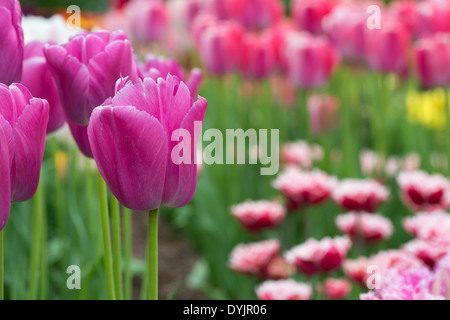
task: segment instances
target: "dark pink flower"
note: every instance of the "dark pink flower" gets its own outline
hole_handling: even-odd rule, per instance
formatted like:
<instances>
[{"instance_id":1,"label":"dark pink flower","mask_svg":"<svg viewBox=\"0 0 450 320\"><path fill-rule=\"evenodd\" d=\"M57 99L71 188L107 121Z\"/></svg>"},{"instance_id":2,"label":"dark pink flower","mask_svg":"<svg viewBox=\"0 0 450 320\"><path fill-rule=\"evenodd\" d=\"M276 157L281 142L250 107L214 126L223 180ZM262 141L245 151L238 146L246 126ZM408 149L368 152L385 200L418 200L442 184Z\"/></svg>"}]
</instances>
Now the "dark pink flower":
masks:
<instances>
[{"instance_id":1,"label":"dark pink flower","mask_svg":"<svg viewBox=\"0 0 450 320\"><path fill-rule=\"evenodd\" d=\"M248 201L231 207L231 214L238 219L241 224L250 231L258 231L267 228L272 228L278 226L285 216L285 208L277 202L271 201L261 200L259 201Z\"/></svg>"},{"instance_id":2,"label":"dark pink flower","mask_svg":"<svg viewBox=\"0 0 450 320\"><path fill-rule=\"evenodd\" d=\"M307 275L313 275L319 272L329 272L339 267L345 258L351 245L351 240L347 237L339 237L331 238L327 237L319 241L315 239L309 239L304 243L295 247L288 251L285 255L286 260L297 268L297 270L306 274Z\"/></svg>"},{"instance_id":3,"label":"dark pink flower","mask_svg":"<svg viewBox=\"0 0 450 320\"><path fill-rule=\"evenodd\" d=\"M159 78L157 82L150 78L141 79L135 84L123 78L118 84L115 96L93 111L88 128L88 135L94 158L101 174L112 192L123 205L131 209L148 211L158 208L162 205L170 207L180 207L186 205L192 198L196 189L197 170L196 153L199 133L208 102L202 96L193 104L189 90L185 84L168 75L166 79ZM182 139L183 158L174 148L180 148L179 136L174 139L179 133Z\"/></svg>"},{"instance_id":4,"label":"dark pink flower","mask_svg":"<svg viewBox=\"0 0 450 320\"><path fill-rule=\"evenodd\" d=\"M345 299L348 295L350 292L352 287L350 282L349 281L345 279L331 278L327 278L324 283L325 293L325 294L329 299L338 300Z\"/></svg>"},{"instance_id":5,"label":"dark pink flower","mask_svg":"<svg viewBox=\"0 0 450 320\"><path fill-rule=\"evenodd\" d=\"M291 10L292 14L295 24L298 29L303 31L307 31L313 34L320 34L322 31L322 22L323 18L331 12L337 3L333 1L327 0L294 0L291 5Z\"/></svg>"},{"instance_id":6,"label":"dark pink flower","mask_svg":"<svg viewBox=\"0 0 450 320\"><path fill-rule=\"evenodd\" d=\"M49 116L49 106L47 100L33 98L27 88L19 84L5 85L0 83L0 176L2 183L0 195L0 230L4 229L9 216L10 202L21 202L30 199L34 194L38 186L41 166L43 158L47 125Z\"/></svg>"},{"instance_id":7,"label":"dark pink flower","mask_svg":"<svg viewBox=\"0 0 450 320\"><path fill-rule=\"evenodd\" d=\"M350 212L336 217L336 224L341 231L351 237L356 239L361 238L367 242L374 242L384 240L390 237L393 232L393 226L390 220L380 215L362 212Z\"/></svg>"}]
</instances>

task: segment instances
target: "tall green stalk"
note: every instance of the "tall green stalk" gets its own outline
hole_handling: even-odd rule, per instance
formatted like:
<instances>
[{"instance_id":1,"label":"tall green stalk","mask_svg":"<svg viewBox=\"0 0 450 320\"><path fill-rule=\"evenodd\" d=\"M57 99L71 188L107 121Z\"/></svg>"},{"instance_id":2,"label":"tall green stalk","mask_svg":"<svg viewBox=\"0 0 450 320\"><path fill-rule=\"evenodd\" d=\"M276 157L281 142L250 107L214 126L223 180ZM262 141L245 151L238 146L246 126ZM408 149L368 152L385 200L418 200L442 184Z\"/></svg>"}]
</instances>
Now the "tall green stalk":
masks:
<instances>
[{"instance_id":1,"label":"tall green stalk","mask_svg":"<svg viewBox=\"0 0 450 320\"><path fill-rule=\"evenodd\" d=\"M99 193L100 209L102 230L104 250L104 260L105 266L106 280L108 295L108 300L116 300L114 280L113 269L112 256L110 238L110 228L108 210L107 192L107 188L102 176L98 172L98 183Z\"/></svg>"},{"instance_id":2,"label":"tall green stalk","mask_svg":"<svg viewBox=\"0 0 450 320\"><path fill-rule=\"evenodd\" d=\"M148 250L147 254L148 258L148 269L147 271L149 279L149 300L158 300L158 213L159 209L149 211L149 218L148 241Z\"/></svg>"},{"instance_id":3,"label":"tall green stalk","mask_svg":"<svg viewBox=\"0 0 450 320\"><path fill-rule=\"evenodd\" d=\"M117 199L111 194L111 208L112 220L113 242L113 266L114 274L115 292L117 300L121 300L123 296L122 289L121 261L121 247L120 224L120 220L119 203Z\"/></svg>"},{"instance_id":4,"label":"tall green stalk","mask_svg":"<svg viewBox=\"0 0 450 320\"><path fill-rule=\"evenodd\" d=\"M43 211L43 179L41 179L36 192L33 198L33 207L32 230L32 242L31 246L30 267L30 276L29 289L28 300L35 300L37 296L38 278L40 266L40 260L42 247L42 243Z\"/></svg>"},{"instance_id":5,"label":"tall green stalk","mask_svg":"<svg viewBox=\"0 0 450 320\"><path fill-rule=\"evenodd\" d=\"M127 301L132 299L132 275L131 271L132 253L132 240L131 236L132 232L132 221L131 210L127 208L123 207L123 225L124 247L124 257L125 261L124 270L124 297Z\"/></svg>"}]
</instances>

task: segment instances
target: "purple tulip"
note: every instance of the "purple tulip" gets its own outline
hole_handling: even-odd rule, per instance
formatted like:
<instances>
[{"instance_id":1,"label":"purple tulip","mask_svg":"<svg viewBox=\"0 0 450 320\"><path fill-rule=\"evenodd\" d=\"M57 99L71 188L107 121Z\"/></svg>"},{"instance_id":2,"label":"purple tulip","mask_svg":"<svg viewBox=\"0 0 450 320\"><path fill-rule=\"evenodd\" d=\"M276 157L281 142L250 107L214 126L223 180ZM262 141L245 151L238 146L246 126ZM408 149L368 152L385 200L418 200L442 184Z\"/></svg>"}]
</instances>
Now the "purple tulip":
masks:
<instances>
[{"instance_id":1,"label":"purple tulip","mask_svg":"<svg viewBox=\"0 0 450 320\"><path fill-rule=\"evenodd\" d=\"M179 81L185 82L188 87L190 92L193 99L197 96L198 91L203 78L203 74L201 70L197 68L192 69L189 76L187 80L183 68L173 59L160 56L159 57L151 54L146 56L146 60L145 64L138 63L138 70L140 78L143 79L149 77L156 81L159 77L166 78L168 74L170 74L177 77Z\"/></svg>"},{"instance_id":2,"label":"purple tulip","mask_svg":"<svg viewBox=\"0 0 450 320\"><path fill-rule=\"evenodd\" d=\"M30 199L36 191L39 181L40 168L42 163L49 112L49 106L47 100L33 98L27 88L19 84L13 84L9 87L0 83L0 176L2 183L0 189L0 231L5 227L9 215L10 201L20 202Z\"/></svg>"},{"instance_id":3,"label":"purple tulip","mask_svg":"<svg viewBox=\"0 0 450 320\"><path fill-rule=\"evenodd\" d=\"M22 74L22 66L24 43L23 31L21 25L22 14L20 4L18 0L0 0L0 82L8 85L14 82L19 82Z\"/></svg>"},{"instance_id":4,"label":"purple tulip","mask_svg":"<svg viewBox=\"0 0 450 320\"><path fill-rule=\"evenodd\" d=\"M23 71L21 83L26 86L34 97L42 98L48 101L50 107L49 122L48 120L47 134L55 131L62 127L65 121L64 113L61 104L58 90L52 76L43 52L44 44L40 42L30 42L25 47L24 54Z\"/></svg>"},{"instance_id":5,"label":"purple tulip","mask_svg":"<svg viewBox=\"0 0 450 320\"><path fill-rule=\"evenodd\" d=\"M88 135L94 158L102 175L111 191L124 206L137 210L154 210L162 205L170 207L180 207L186 205L192 198L195 191L197 173L196 156L198 123L202 124L207 105L206 99L200 97L194 104L187 86L169 74L166 79L160 78L156 82L150 78L143 79L134 84L130 81L118 83L116 95L105 105L94 109L88 128ZM180 143L171 137L179 128L190 134L190 140L182 138L183 148L183 158L188 157L187 161L177 164L172 153ZM189 154L184 153L189 148Z\"/></svg>"},{"instance_id":6,"label":"purple tulip","mask_svg":"<svg viewBox=\"0 0 450 320\"><path fill-rule=\"evenodd\" d=\"M71 37L69 43L64 46L54 45L43 48L50 68L60 93L61 103L68 120L77 125L86 126L93 109L103 103L106 99L114 94L115 82L122 76L129 76L130 80L137 81L137 70L133 58L132 48L125 34L119 30L112 33L102 31L91 33L81 33Z\"/></svg>"}]
</instances>

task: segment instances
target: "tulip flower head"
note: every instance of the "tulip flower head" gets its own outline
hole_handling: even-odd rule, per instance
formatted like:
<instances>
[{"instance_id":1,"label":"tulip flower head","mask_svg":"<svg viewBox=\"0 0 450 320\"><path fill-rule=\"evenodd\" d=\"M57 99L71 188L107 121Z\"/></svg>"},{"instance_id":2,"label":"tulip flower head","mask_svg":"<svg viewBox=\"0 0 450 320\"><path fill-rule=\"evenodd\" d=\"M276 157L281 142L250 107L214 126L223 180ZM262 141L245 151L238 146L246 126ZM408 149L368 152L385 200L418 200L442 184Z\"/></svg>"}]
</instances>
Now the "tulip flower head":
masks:
<instances>
[{"instance_id":1,"label":"tulip flower head","mask_svg":"<svg viewBox=\"0 0 450 320\"><path fill-rule=\"evenodd\" d=\"M0 231L4 228L8 219L11 201L20 202L30 199L37 190L44 150L46 133L49 114L49 106L47 101L39 98L33 98L27 88L19 84L5 85L0 83L0 162L0 172L2 184L0 195Z\"/></svg>"},{"instance_id":2,"label":"tulip flower head","mask_svg":"<svg viewBox=\"0 0 450 320\"><path fill-rule=\"evenodd\" d=\"M20 82L22 71L22 65L24 45L24 40L23 31L21 25L22 13L20 4L18 0L0 0L0 79L0 83L8 85L12 84L14 82Z\"/></svg>"},{"instance_id":3,"label":"tulip flower head","mask_svg":"<svg viewBox=\"0 0 450 320\"><path fill-rule=\"evenodd\" d=\"M199 132L195 132L197 124L202 124L207 105L207 100L201 97L193 104L189 90L185 84L169 74L166 79L160 78L156 81L150 78L146 78L135 83L122 79L118 82L116 95L94 110L87 130L91 148L100 172L112 192L123 205L131 209L150 211L162 206L175 207L182 207L192 199L195 191L197 174L196 152ZM191 136L183 138L183 159L173 149L180 143L172 136L181 130Z\"/></svg>"},{"instance_id":4,"label":"tulip flower head","mask_svg":"<svg viewBox=\"0 0 450 320\"><path fill-rule=\"evenodd\" d=\"M285 215L285 208L277 202L262 200L260 201L247 201L241 204L235 205L231 207L231 214L238 219L241 224L250 231L258 231L265 228L272 228L277 226L281 222Z\"/></svg>"},{"instance_id":5,"label":"tulip flower head","mask_svg":"<svg viewBox=\"0 0 450 320\"><path fill-rule=\"evenodd\" d=\"M269 280L263 283L256 288L256 294L259 300L310 300L312 296L312 290L311 285L304 283L300 283L295 281L291 279L285 280Z\"/></svg>"},{"instance_id":6,"label":"tulip flower head","mask_svg":"<svg viewBox=\"0 0 450 320\"><path fill-rule=\"evenodd\" d=\"M365 286L366 284L366 280L369 274L367 272L369 264L368 263L368 259L365 257L360 257L356 259L348 259L343 262L342 267L345 273L350 279L359 284Z\"/></svg>"},{"instance_id":7,"label":"tulip flower head","mask_svg":"<svg viewBox=\"0 0 450 320\"><path fill-rule=\"evenodd\" d=\"M384 240L390 237L393 232L393 226L390 220L380 215L361 212L349 212L349 213L337 216L336 219L336 224L341 231L355 239L361 238L367 242L374 242Z\"/></svg>"},{"instance_id":8,"label":"tulip flower head","mask_svg":"<svg viewBox=\"0 0 450 320\"><path fill-rule=\"evenodd\" d=\"M343 279L333 278L327 278L324 283L325 294L329 299L338 300L345 299L348 295L350 292L352 287L351 283L347 280L342 278Z\"/></svg>"}]
</instances>

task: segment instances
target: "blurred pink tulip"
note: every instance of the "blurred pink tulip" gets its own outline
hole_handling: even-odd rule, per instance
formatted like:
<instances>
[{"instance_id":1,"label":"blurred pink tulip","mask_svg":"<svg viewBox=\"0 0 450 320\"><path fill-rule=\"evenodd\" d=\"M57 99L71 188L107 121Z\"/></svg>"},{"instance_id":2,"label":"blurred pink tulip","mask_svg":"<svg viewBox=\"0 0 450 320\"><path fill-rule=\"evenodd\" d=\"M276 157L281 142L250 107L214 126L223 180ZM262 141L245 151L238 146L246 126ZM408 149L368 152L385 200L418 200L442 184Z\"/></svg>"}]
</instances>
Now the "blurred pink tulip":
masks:
<instances>
[{"instance_id":1,"label":"blurred pink tulip","mask_svg":"<svg viewBox=\"0 0 450 320\"><path fill-rule=\"evenodd\" d=\"M21 25L22 13L20 4L18 0L0 0L0 78L0 82L9 85L14 82L19 82L22 74L22 65L24 45L24 40L23 31Z\"/></svg>"},{"instance_id":2,"label":"blurred pink tulip","mask_svg":"<svg viewBox=\"0 0 450 320\"><path fill-rule=\"evenodd\" d=\"M239 222L246 228L251 231L259 231L266 228L273 228L279 225L285 216L285 208L277 202L262 200L258 201L248 201L231 207L231 214L238 219Z\"/></svg>"},{"instance_id":3,"label":"blurred pink tulip","mask_svg":"<svg viewBox=\"0 0 450 320\"><path fill-rule=\"evenodd\" d=\"M226 0L229 4L229 18L236 20L242 24L246 29L255 30L261 29L277 23L282 19L284 11L283 3L279 0Z\"/></svg>"},{"instance_id":4,"label":"blurred pink tulip","mask_svg":"<svg viewBox=\"0 0 450 320\"><path fill-rule=\"evenodd\" d=\"M424 212L418 213L413 217L407 218L403 221L404 228L417 239L425 241L443 247L450 247L450 215L442 211L427 212L429 213Z\"/></svg>"},{"instance_id":5,"label":"blurred pink tulip","mask_svg":"<svg viewBox=\"0 0 450 320\"><path fill-rule=\"evenodd\" d=\"M336 224L339 229L356 241L356 240L361 239L367 242L375 242L387 239L393 234L393 226L390 220L380 215L362 212L350 212L336 217Z\"/></svg>"},{"instance_id":6,"label":"blurred pink tulip","mask_svg":"<svg viewBox=\"0 0 450 320\"><path fill-rule=\"evenodd\" d=\"M124 7L127 19L127 27L130 38L133 42L156 42L162 40L166 34L168 19L167 9L165 2L161 0L132 0Z\"/></svg>"},{"instance_id":7,"label":"blurred pink tulip","mask_svg":"<svg viewBox=\"0 0 450 320\"><path fill-rule=\"evenodd\" d=\"M309 115L310 132L316 136L328 132L339 125L339 101L336 96L326 95L312 95L308 97L307 103Z\"/></svg>"},{"instance_id":8,"label":"blurred pink tulip","mask_svg":"<svg viewBox=\"0 0 450 320\"><path fill-rule=\"evenodd\" d=\"M44 150L47 125L49 116L49 106L47 100L33 98L27 88L19 84L5 85L0 83L0 177L2 181L2 186L0 194L0 231L4 228L8 219L11 201L20 202L30 199L37 190Z\"/></svg>"},{"instance_id":9,"label":"blurred pink tulip","mask_svg":"<svg viewBox=\"0 0 450 320\"><path fill-rule=\"evenodd\" d=\"M64 113L61 104L58 90L51 73L44 55L44 45L40 42L31 42L25 46L22 78L21 83L26 86L34 97L45 99L48 101L50 108L47 133L50 133L57 130L62 127L65 121Z\"/></svg>"},{"instance_id":10,"label":"blurred pink tulip","mask_svg":"<svg viewBox=\"0 0 450 320\"><path fill-rule=\"evenodd\" d=\"M175 60L170 58L160 57L150 54L146 56L146 60L145 64L137 62L138 68L139 76L142 80L145 78L149 77L156 81L159 77L166 78L169 73L179 79L178 80L186 83L190 92L192 98L195 99L197 95L199 88L203 78L203 74L201 70L197 68L192 69L190 73L189 79L186 79L184 71L182 67Z\"/></svg>"},{"instance_id":11,"label":"blurred pink tulip","mask_svg":"<svg viewBox=\"0 0 450 320\"><path fill-rule=\"evenodd\" d=\"M77 125L84 126L88 124L92 110L103 103L106 99L113 95L116 81L122 76L129 76L132 81L137 81L137 70L133 58L132 48L124 33L120 31L110 33L102 31L98 32L78 34L72 37L67 45L52 45L43 49L55 81L59 90L62 105L68 120Z\"/></svg>"},{"instance_id":12,"label":"blurred pink tulip","mask_svg":"<svg viewBox=\"0 0 450 320\"><path fill-rule=\"evenodd\" d=\"M380 29L370 29L366 28L366 52L367 60L371 68L374 70L387 73L391 72L402 76L406 75L407 69L407 57L410 45L410 35L406 27L401 22L394 18L386 16L382 21Z\"/></svg>"},{"instance_id":13,"label":"blurred pink tulip","mask_svg":"<svg viewBox=\"0 0 450 320\"><path fill-rule=\"evenodd\" d=\"M94 109L88 128L88 135L94 158L101 174L112 192L123 205L131 209L149 211L163 206L174 207L182 207L192 199L196 187L197 171L196 154L199 132L194 132L196 122L202 123L207 105L207 100L201 97L193 104L189 90L185 84L168 75L166 79L160 78L156 82L149 77L134 84L124 79L120 81L115 96L100 107ZM172 151L180 143L172 140L172 133L178 129L188 130L190 137L189 141L183 140L183 153L189 149L191 155L183 155L189 159L178 164L173 160Z\"/></svg>"},{"instance_id":14,"label":"blurred pink tulip","mask_svg":"<svg viewBox=\"0 0 450 320\"><path fill-rule=\"evenodd\" d=\"M403 250L415 256L419 259L423 261L426 265L432 268L438 260L446 255L450 251L450 246L446 245L439 244L431 241L427 241L419 239L415 239L403 245Z\"/></svg>"},{"instance_id":15,"label":"blurred pink tulip","mask_svg":"<svg viewBox=\"0 0 450 320\"><path fill-rule=\"evenodd\" d=\"M327 278L324 283L325 293L325 294L329 299L338 300L345 299L348 295L350 292L352 287L351 283L347 280L342 278L343 279L333 278Z\"/></svg>"},{"instance_id":16,"label":"blurred pink tulip","mask_svg":"<svg viewBox=\"0 0 450 320\"><path fill-rule=\"evenodd\" d=\"M332 196L334 201L342 208L349 211L357 211L374 212L380 204L386 202L389 197L389 192L387 188L375 180L343 179L334 190Z\"/></svg>"},{"instance_id":17,"label":"blurred pink tulip","mask_svg":"<svg viewBox=\"0 0 450 320\"><path fill-rule=\"evenodd\" d=\"M399 250L389 249L391 250L381 251L369 258L368 266L377 266L381 272L381 277L383 277L388 270L394 269L402 271L410 269L420 268L424 267L424 265L421 260L420 260L413 255L403 251Z\"/></svg>"},{"instance_id":18,"label":"blurred pink tulip","mask_svg":"<svg viewBox=\"0 0 450 320\"><path fill-rule=\"evenodd\" d=\"M242 52L240 56L240 69L245 77L256 79L261 79L267 77L274 70L276 61L276 55L274 45L274 39L268 34L259 35L251 33L246 33L243 39Z\"/></svg>"},{"instance_id":19,"label":"blurred pink tulip","mask_svg":"<svg viewBox=\"0 0 450 320\"><path fill-rule=\"evenodd\" d=\"M285 280L268 280L264 282L256 288L256 294L259 300L310 300L312 296L312 290L311 285L304 283L297 282L291 279Z\"/></svg>"},{"instance_id":20,"label":"blurred pink tulip","mask_svg":"<svg viewBox=\"0 0 450 320\"><path fill-rule=\"evenodd\" d=\"M303 31L307 31L313 34L320 34L322 31L322 21L324 17L330 13L333 9L337 2L326 0L294 0L291 6L291 10L293 18L298 29Z\"/></svg>"},{"instance_id":21,"label":"blurred pink tulip","mask_svg":"<svg viewBox=\"0 0 450 320\"><path fill-rule=\"evenodd\" d=\"M337 179L333 176L329 176L323 172L317 170L315 171L305 172L293 167L290 167L277 177L273 184L274 187L282 192L286 199L289 210L294 211L301 209L305 206L310 205L317 205L327 200L330 196L337 183Z\"/></svg>"},{"instance_id":22,"label":"blurred pink tulip","mask_svg":"<svg viewBox=\"0 0 450 320\"><path fill-rule=\"evenodd\" d=\"M450 64L450 34L437 34L432 36L426 37L419 40L414 44L415 57L418 74L422 84L426 87L445 86L450 86L450 68L448 67Z\"/></svg>"},{"instance_id":23,"label":"blurred pink tulip","mask_svg":"<svg viewBox=\"0 0 450 320\"><path fill-rule=\"evenodd\" d=\"M242 52L242 45L243 31L241 27L234 23L228 22L211 26L201 33L200 38L200 54L208 71L216 75L224 75L235 70L238 66L240 56Z\"/></svg>"},{"instance_id":24,"label":"blurred pink tulip","mask_svg":"<svg viewBox=\"0 0 450 320\"><path fill-rule=\"evenodd\" d=\"M430 175L423 171L412 171L408 172L403 172L398 175L397 180L401 190L401 199L414 211L426 210L445 209L447 205L445 195L450 189L450 181L443 176L438 174Z\"/></svg>"},{"instance_id":25,"label":"blurred pink tulip","mask_svg":"<svg viewBox=\"0 0 450 320\"><path fill-rule=\"evenodd\" d=\"M368 259L365 257L360 257L356 259L349 259L345 260L342 266L343 269L345 274L352 280L357 283L364 286L366 285L366 280L369 275L369 273L367 272L369 264L368 263Z\"/></svg>"},{"instance_id":26,"label":"blurred pink tulip","mask_svg":"<svg viewBox=\"0 0 450 320\"><path fill-rule=\"evenodd\" d=\"M339 58L335 49L323 38L316 38L306 33L298 32L291 32L286 38L285 47L283 51L283 59L286 66L288 75L292 82L298 86L310 88L323 86L328 80L338 64Z\"/></svg>"},{"instance_id":27,"label":"blurred pink tulip","mask_svg":"<svg viewBox=\"0 0 450 320\"><path fill-rule=\"evenodd\" d=\"M328 15L323 20L323 26L324 32L328 37L333 45L337 48L342 57L347 60L362 61L365 56L366 35L365 34L367 19L366 9L367 8L352 2L350 3L343 3L338 6Z\"/></svg>"},{"instance_id":28,"label":"blurred pink tulip","mask_svg":"<svg viewBox=\"0 0 450 320\"><path fill-rule=\"evenodd\" d=\"M309 276L313 275L320 272L329 272L338 268L342 263L344 261L351 246L351 240L347 237L338 237L332 238L326 237L319 241L311 238L302 244L295 247L288 251L285 255L286 260L297 268L297 270L304 273Z\"/></svg>"}]
</instances>

